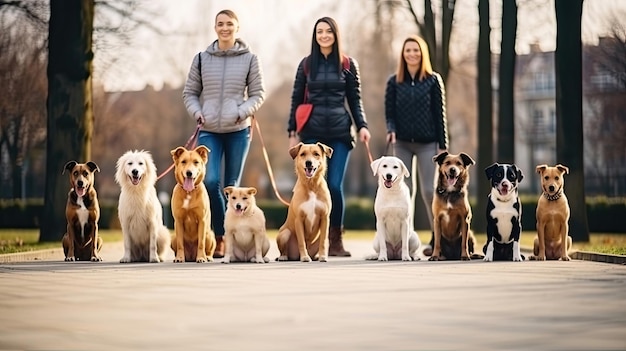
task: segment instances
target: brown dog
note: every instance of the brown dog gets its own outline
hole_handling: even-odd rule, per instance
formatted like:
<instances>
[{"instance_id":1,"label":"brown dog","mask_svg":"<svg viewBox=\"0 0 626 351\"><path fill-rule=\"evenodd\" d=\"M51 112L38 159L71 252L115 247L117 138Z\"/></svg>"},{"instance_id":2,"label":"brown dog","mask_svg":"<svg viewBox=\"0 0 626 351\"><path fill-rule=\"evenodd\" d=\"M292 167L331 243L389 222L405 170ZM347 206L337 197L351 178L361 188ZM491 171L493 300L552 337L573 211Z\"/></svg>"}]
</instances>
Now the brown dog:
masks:
<instances>
[{"instance_id":1,"label":"brown dog","mask_svg":"<svg viewBox=\"0 0 626 351\"><path fill-rule=\"evenodd\" d=\"M467 188L469 183L469 167L476 163L469 155L462 153L456 155L443 152L433 157L433 162L438 163L438 172L435 182L435 192L432 204L434 235L434 242L433 253L429 260L434 261L447 259L452 260L470 260L470 253L473 258L484 257L474 253L475 239L470 229L472 214L468 198Z\"/></svg>"},{"instance_id":2,"label":"brown dog","mask_svg":"<svg viewBox=\"0 0 626 351\"><path fill-rule=\"evenodd\" d=\"M208 192L203 182L208 159L209 149L204 146L199 146L193 150L188 150L182 146L170 151L175 165L174 172L177 183L174 187L171 202L171 208L174 219L175 239L171 242L175 257L174 262L194 262L202 263L213 260L213 256L216 246L215 234L211 229L211 216Z\"/></svg>"},{"instance_id":3,"label":"brown dog","mask_svg":"<svg viewBox=\"0 0 626 351\"><path fill-rule=\"evenodd\" d=\"M255 187L236 187L230 186L223 189L228 199L224 225L225 229L225 253L222 263L239 262L247 262L266 263L270 261L266 256L270 246L266 231L266 221L264 213L256 204L255 194L258 192Z\"/></svg>"},{"instance_id":4,"label":"brown dog","mask_svg":"<svg viewBox=\"0 0 626 351\"><path fill-rule=\"evenodd\" d=\"M327 244L331 206L330 192L325 179L325 175L327 168L327 158L332 157L333 149L321 143L309 144L299 143L288 150L294 162L297 180L293 190L293 196L289 207L286 221L280 229L276 239L280 254L279 261L296 260L309 263L317 255L320 262L327 262Z\"/></svg>"},{"instance_id":5,"label":"brown dog","mask_svg":"<svg viewBox=\"0 0 626 351\"><path fill-rule=\"evenodd\" d=\"M542 190L542 194L538 201L536 210L537 228L537 236L534 241L533 255L529 259L540 260L559 260L569 261L570 258L567 253L572 244L572 238L568 235L569 231L568 223L570 215L570 210L567 198L563 190L564 184L563 176L569 173L568 167L558 164L553 167L548 166L544 164L536 167L537 174L540 174Z\"/></svg>"},{"instance_id":6,"label":"brown dog","mask_svg":"<svg viewBox=\"0 0 626 351\"><path fill-rule=\"evenodd\" d=\"M82 164L75 161L70 161L65 164L62 174L69 170L69 180L72 187L68 194L66 209L67 230L62 239L62 244L65 256L65 261L75 261L75 260L96 262L101 260L98 254L102 246L102 239L98 234L98 223L100 215L100 209L96 191L94 185L95 178L94 173L100 171L96 163L90 161L86 163Z\"/></svg>"}]
</instances>

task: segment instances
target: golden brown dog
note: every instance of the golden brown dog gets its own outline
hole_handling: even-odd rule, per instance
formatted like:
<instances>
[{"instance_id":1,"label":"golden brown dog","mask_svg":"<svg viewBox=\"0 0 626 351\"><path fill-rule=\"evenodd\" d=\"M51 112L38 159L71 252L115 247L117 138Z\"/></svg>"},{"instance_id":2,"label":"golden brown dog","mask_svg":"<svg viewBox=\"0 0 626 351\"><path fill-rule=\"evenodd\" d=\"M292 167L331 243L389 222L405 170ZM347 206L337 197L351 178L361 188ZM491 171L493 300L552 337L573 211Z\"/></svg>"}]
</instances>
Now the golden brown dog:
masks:
<instances>
[{"instance_id":1,"label":"golden brown dog","mask_svg":"<svg viewBox=\"0 0 626 351\"><path fill-rule=\"evenodd\" d=\"M213 256L216 246L215 234L210 227L211 223L211 216L208 192L203 182L208 159L209 149L204 146L199 146L192 150L188 150L183 146L170 151L175 165L174 172L177 183L174 187L171 202L171 207L174 220L175 237L172 241L172 248L175 253L174 262L194 262L202 263L213 260Z\"/></svg>"},{"instance_id":2,"label":"golden brown dog","mask_svg":"<svg viewBox=\"0 0 626 351\"><path fill-rule=\"evenodd\" d=\"M332 157L333 149L321 143L309 144L299 143L288 150L294 162L297 180L293 190L293 196L289 207L286 221L280 229L276 240L280 253L279 261L296 260L309 263L317 255L320 262L327 262L327 244L331 206L330 192L325 179L325 175L327 168L327 158Z\"/></svg>"},{"instance_id":3,"label":"golden brown dog","mask_svg":"<svg viewBox=\"0 0 626 351\"><path fill-rule=\"evenodd\" d=\"M470 260L470 253L472 258L482 258L482 255L474 254L475 239L470 228L472 213L468 198L467 188L469 183L469 167L476 163L466 152L455 155L444 151L433 158L433 162L438 163L438 173L435 179L435 192L432 203L434 234L434 242L433 253L429 260L434 261L446 259L451 260Z\"/></svg>"},{"instance_id":4,"label":"golden brown dog","mask_svg":"<svg viewBox=\"0 0 626 351\"><path fill-rule=\"evenodd\" d=\"M67 230L62 239L62 244L65 256L65 261L75 261L75 260L96 262L101 260L98 254L102 246L102 239L98 234L98 223L100 215L100 209L96 191L94 187L95 176L94 173L100 171L96 163L91 161L83 164L74 161L70 161L65 164L62 174L69 170L69 180L72 187L68 194L66 209Z\"/></svg>"},{"instance_id":5,"label":"golden brown dog","mask_svg":"<svg viewBox=\"0 0 626 351\"><path fill-rule=\"evenodd\" d=\"M223 189L228 199L224 225L225 229L225 255L221 263L240 262L247 262L266 263L270 261L266 256L270 246L266 231L266 220L263 212L256 204L255 195L258 191L253 187L236 187L230 186Z\"/></svg>"},{"instance_id":6,"label":"golden brown dog","mask_svg":"<svg viewBox=\"0 0 626 351\"><path fill-rule=\"evenodd\" d=\"M544 164L536 167L537 174L540 174L542 190L542 194L538 200L536 212L537 226L537 236L534 241L533 255L529 259L540 260L559 260L570 261L567 251L571 248L572 242L572 238L568 235L569 231L568 223L570 215L570 210L567 198L563 190L564 186L564 175L569 173L569 168L558 163L554 168Z\"/></svg>"}]
</instances>

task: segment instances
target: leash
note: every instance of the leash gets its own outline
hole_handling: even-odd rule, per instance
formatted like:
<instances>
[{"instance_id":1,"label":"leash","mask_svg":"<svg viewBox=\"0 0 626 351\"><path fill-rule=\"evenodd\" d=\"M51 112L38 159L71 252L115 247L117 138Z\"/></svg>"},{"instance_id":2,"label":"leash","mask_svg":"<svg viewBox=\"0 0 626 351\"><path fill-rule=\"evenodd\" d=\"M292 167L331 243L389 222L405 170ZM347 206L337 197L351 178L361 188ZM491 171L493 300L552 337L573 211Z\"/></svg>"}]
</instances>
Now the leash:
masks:
<instances>
[{"instance_id":1,"label":"leash","mask_svg":"<svg viewBox=\"0 0 626 351\"><path fill-rule=\"evenodd\" d=\"M395 143L391 143L391 141L388 141L386 145L385 151L385 155L396 156L395 147ZM391 155L389 152L390 148L391 150Z\"/></svg>"},{"instance_id":2,"label":"leash","mask_svg":"<svg viewBox=\"0 0 626 351\"><path fill-rule=\"evenodd\" d=\"M275 194L278 199L282 203L286 206L289 206L289 202L283 199L278 190L275 179L269 159L268 152L261 133L260 125L257 120L253 115L252 117L253 121L262 146L262 150L268 173L271 185ZM251 129L251 139L253 134Z\"/></svg>"},{"instance_id":3,"label":"leash","mask_svg":"<svg viewBox=\"0 0 626 351\"><path fill-rule=\"evenodd\" d=\"M369 161L370 165L373 161L373 159L369 144L369 142L366 142L364 143L366 148L367 154Z\"/></svg>"},{"instance_id":4,"label":"leash","mask_svg":"<svg viewBox=\"0 0 626 351\"><path fill-rule=\"evenodd\" d=\"M187 141L184 145L186 149L190 149L195 147L197 143L199 132L202 125L201 123L198 123L194 132ZM173 162L168 168L159 175L157 177L157 181L160 179L173 169L175 165Z\"/></svg>"}]
</instances>

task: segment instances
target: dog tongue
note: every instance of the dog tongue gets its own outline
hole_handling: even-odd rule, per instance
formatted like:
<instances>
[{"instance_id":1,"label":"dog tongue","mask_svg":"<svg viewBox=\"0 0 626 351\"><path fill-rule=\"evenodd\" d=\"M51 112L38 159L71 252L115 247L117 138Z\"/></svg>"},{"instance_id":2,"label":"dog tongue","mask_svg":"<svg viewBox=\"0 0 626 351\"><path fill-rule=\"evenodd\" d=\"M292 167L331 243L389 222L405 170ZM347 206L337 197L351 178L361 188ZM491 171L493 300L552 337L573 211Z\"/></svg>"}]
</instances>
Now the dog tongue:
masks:
<instances>
[{"instance_id":1,"label":"dog tongue","mask_svg":"<svg viewBox=\"0 0 626 351\"><path fill-rule=\"evenodd\" d=\"M78 197L83 197L86 193L86 189L84 188L76 188L75 191Z\"/></svg>"},{"instance_id":2,"label":"dog tongue","mask_svg":"<svg viewBox=\"0 0 626 351\"><path fill-rule=\"evenodd\" d=\"M503 195L507 195L508 193L508 188L501 188L500 192L502 196Z\"/></svg>"},{"instance_id":3,"label":"dog tongue","mask_svg":"<svg viewBox=\"0 0 626 351\"><path fill-rule=\"evenodd\" d=\"M185 178L183 184L183 188L184 190L189 192L194 190L195 186L194 187L194 182L192 178Z\"/></svg>"},{"instance_id":4,"label":"dog tongue","mask_svg":"<svg viewBox=\"0 0 626 351\"><path fill-rule=\"evenodd\" d=\"M454 186L457 180L457 178L455 177L448 177L447 179L449 187L450 186Z\"/></svg>"},{"instance_id":5,"label":"dog tongue","mask_svg":"<svg viewBox=\"0 0 626 351\"><path fill-rule=\"evenodd\" d=\"M390 180L384 180L384 184L386 188L391 188L393 186L393 182Z\"/></svg>"}]
</instances>

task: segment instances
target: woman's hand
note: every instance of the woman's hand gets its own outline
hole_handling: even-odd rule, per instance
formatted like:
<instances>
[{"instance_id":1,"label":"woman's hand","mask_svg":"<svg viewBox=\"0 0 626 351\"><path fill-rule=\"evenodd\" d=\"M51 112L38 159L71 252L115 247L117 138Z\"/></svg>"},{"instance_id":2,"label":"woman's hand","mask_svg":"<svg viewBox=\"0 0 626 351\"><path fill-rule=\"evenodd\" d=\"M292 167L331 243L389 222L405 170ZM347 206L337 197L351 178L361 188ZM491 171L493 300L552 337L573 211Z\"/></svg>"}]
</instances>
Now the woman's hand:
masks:
<instances>
[{"instance_id":1,"label":"woman's hand","mask_svg":"<svg viewBox=\"0 0 626 351\"><path fill-rule=\"evenodd\" d=\"M195 115L196 120L198 125L204 125L205 121L205 119L202 114L201 112L197 112Z\"/></svg>"},{"instance_id":2,"label":"woman's hand","mask_svg":"<svg viewBox=\"0 0 626 351\"><path fill-rule=\"evenodd\" d=\"M297 144L298 144L298 138L294 135L289 137L289 149L290 149Z\"/></svg>"},{"instance_id":3,"label":"woman's hand","mask_svg":"<svg viewBox=\"0 0 626 351\"><path fill-rule=\"evenodd\" d=\"M364 143L368 143L371 137L369 130L366 128L361 128L359 131L359 137L360 141Z\"/></svg>"},{"instance_id":4,"label":"woman's hand","mask_svg":"<svg viewBox=\"0 0 626 351\"><path fill-rule=\"evenodd\" d=\"M394 132L388 132L386 139L387 143L395 144L396 142L396 133Z\"/></svg>"}]
</instances>

